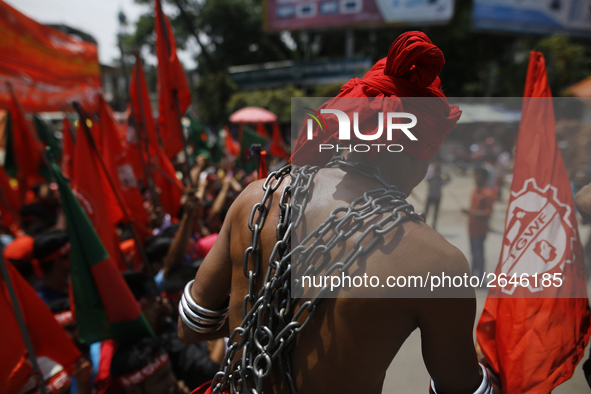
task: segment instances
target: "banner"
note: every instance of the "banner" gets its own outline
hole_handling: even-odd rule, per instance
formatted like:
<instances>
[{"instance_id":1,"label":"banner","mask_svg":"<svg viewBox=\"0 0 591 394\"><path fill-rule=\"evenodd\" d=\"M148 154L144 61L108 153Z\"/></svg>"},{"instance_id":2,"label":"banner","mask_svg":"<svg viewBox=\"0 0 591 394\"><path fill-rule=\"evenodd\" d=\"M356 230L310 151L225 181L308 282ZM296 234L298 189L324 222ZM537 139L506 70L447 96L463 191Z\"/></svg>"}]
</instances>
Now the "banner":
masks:
<instances>
[{"instance_id":1,"label":"banner","mask_svg":"<svg viewBox=\"0 0 591 394\"><path fill-rule=\"evenodd\" d=\"M529 33L548 34L561 33L575 36L591 38L591 0L554 0L550 1L528 0L474 0L473 15L473 28L482 30L507 31L522 33Z\"/></svg>"},{"instance_id":2,"label":"banner","mask_svg":"<svg viewBox=\"0 0 591 394\"><path fill-rule=\"evenodd\" d=\"M314 0L295 1L291 0L266 0L265 28L272 31L283 30L296 30L322 28L347 25L372 25L389 23L422 25L431 24L445 24L452 18L454 10L454 0L342 0L338 1Z\"/></svg>"},{"instance_id":3,"label":"banner","mask_svg":"<svg viewBox=\"0 0 591 394\"><path fill-rule=\"evenodd\" d=\"M87 111L96 108L96 93L101 90L101 78L96 45L79 40L58 30L39 24L0 0L0 108L8 109L10 99L6 84L10 83L26 112L58 111L67 104L77 100Z\"/></svg>"}]
</instances>

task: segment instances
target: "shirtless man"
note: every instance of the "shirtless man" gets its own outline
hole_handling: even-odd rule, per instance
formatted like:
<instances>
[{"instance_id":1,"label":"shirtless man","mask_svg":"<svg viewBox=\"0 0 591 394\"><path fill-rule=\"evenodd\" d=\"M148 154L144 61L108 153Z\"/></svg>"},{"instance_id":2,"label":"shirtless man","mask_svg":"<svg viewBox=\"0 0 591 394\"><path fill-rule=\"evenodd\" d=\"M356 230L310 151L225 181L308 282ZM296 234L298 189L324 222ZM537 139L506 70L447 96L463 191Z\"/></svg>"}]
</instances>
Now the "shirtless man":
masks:
<instances>
[{"instance_id":1,"label":"shirtless man","mask_svg":"<svg viewBox=\"0 0 591 394\"><path fill-rule=\"evenodd\" d=\"M494 393L488 375L478 363L472 336L476 305L473 289L469 287L457 293L461 298L351 298L328 298L321 301L308 325L299 334L289 355L293 380L298 393L357 393L380 394L387 369L406 338L417 328L421 330L423 359L432 378L431 390L440 393ZM217 241L203 263L190 289L190 297L199 307L214 311L220 310L231 293L228 317L218 331L200 334L179 319L179 337L186 343L228 336L243 321L242 310L243 299L250 291L243 270L244 250L250 246L252 234L248 227L249 214L254 204L259 203L263 195L262 180L248 186L230 208ZM463 254L421 220L412 218L387 233L371 254L351 267L349 275L364 273L380 277L417 275L423 277L429 272L444 272L448 275L470 275L470 268ZM383 187L375 180L343 168L327 168L319 170L314 179L309 201L305 211L305 226L297 234L315 229L336 207L347 206L364 191ZM379 168L383 179L408 195L425 176L429 160L404 153L377 155L370 164ZM275 242L281 186L267 202L268 215L261 233L259 245L263 264L261 277L266 271L266 265ZM284 393L288 391L275 365L263 388L264 393ZM352 162L368 162L367 156L351 154L347 159ZM353 235L343 247L349 248L358 237ZM256 280L255 294L261 289L263 280ZM304 303L307 298L297 300L297 305ZM238 352L233 362L241 361ZM298 321L303 322L304 315Z\"/></svg>"}]
</instances>

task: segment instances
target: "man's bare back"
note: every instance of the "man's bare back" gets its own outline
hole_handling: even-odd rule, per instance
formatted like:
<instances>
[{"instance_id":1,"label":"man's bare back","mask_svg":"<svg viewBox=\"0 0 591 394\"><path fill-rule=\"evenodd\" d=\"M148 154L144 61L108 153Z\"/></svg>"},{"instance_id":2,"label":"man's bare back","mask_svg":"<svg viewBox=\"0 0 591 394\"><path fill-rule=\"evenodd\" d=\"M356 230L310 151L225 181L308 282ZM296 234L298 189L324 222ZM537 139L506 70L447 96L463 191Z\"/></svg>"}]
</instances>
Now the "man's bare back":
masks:
<instances>
[{"instance_id":1,"label":"man's bare back","mask_svg":"<svg viewBox=\"0 0 591 394\"><path fill-rule=\"evenodd\" d=\"M373 298L328 298L319 303L313 318L298 336L290 355L295 385L299 393L380 393L387 368L405 340L416 327L421 330L423 357L439 393L472 393L482 380L472 340L472 332L475 314L475 301L473 292L460 299L416 298L384 298L378 293L371 294ZM210 334L196 334L179 322L179 335L183 341L188 342L226 336L242 322L242 302L248 291L248 282L243 273L244 251L251 243L251 233L247 225L250 212L254 204L260 202L263 192L261 180L246 188L230 209L218 240L198 271L191 293L196 303L206 308L217 309L231 292L229 319L220 331ZM385 235L383 240L367 258L355 263L349 270L349 275L377 276L383 280L389 276L424 276L427 272L444 271L448 274L461 276L470 271L463 254L421 221L412 220L404 223ZM348 205L364 191L381 187L375 181L355 173L346 173L340 169L321 169L316 176L299 234L306 233L318 227L335 207ZM261 234L262 272L266 272L268 259L276 240L275 226L278 222L280 187L268 202L269 213ZM274 371L265 387L264 393L279 393L286 392L278 371ZM262 274L255 282L257 292L262 286ZM352 237L344 247L349 247L356 237ZM388 296L392 297L392 289L388 289Z\"/></svg>"}]
</instances>

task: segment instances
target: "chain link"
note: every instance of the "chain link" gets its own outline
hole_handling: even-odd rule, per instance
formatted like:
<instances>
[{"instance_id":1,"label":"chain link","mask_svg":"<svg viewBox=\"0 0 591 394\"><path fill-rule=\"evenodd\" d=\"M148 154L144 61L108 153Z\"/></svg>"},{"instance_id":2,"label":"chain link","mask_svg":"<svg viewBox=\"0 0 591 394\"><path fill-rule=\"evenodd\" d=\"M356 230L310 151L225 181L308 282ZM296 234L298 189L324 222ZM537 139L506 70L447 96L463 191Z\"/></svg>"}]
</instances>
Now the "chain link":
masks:
<instances>
[{"instance_id":1,"label":"chain link","mask_svg":"<svg viewBox=\"0 0 591 394\"><path fill-rule=\"evenodd\" d=\"M378 168L369 164L347 162L341 157L335 157L326 166L330 168L339 167L345 171L352 170L381 184L381 188L368 191L347 206L335 208L326 220L295 247L291 249L291 232L299 227L303 218L313 180L320 168L316 166L293 167L289 165L269 174L263 185L264 194L260 202L253 206L247 225L252 234L250 246L244 251L243 272L248 281L249 292L243 299L242 322L231 334L228 341L229 346L220 368L212 383L212 392L216 394L231 386L234 393L263 394L263 382L272 372L273 367L277 366L284 383L286 393L297 394L291 371L289 354L298 333L306 327L313 317L318 305L331 289L328 285L323 286L314 297L298 306L301 283L298 279L293 280L297 295L292 293L292 275L296 268L304 269L303 275L316 275L322 271L327 277L336 271L347 274L349 268L361 257L369 253L384 235L403 222L415 219L424 220L405 199L405 195L383 179ZM259 245L261 232L267 218L269 198L277 191L289 175L290 181L281 191L279 202L279 219L276 229L276 242L270 255L262 287L259 292L255 292L255 280L262 270L262 256ZM351 249L342 260L329 265L331 252L336 245L347 240L363 229ZM382 217L378 222L364 227L365 222L371 217ZM233 361L240 349L242 353L241 360Z\"/></svg>"}]
</instances>

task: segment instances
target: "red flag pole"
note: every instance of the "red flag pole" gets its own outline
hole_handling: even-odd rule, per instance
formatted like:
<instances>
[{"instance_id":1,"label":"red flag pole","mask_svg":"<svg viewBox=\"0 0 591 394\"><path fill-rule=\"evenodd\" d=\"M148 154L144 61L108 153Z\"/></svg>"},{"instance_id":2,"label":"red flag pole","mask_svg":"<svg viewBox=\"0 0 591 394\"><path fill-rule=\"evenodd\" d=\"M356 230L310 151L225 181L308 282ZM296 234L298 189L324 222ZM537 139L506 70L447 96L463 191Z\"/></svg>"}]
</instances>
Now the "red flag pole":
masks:
<instances>
[{"instance_id":1,"label":"red flag pole","mask_svg":"<svg viewBox=\"0 0 591 394\"><path fill-rule=\"evenodd\" d=\"M89 141L93 151L97 158L113 192L130 227L131 232L147 270L150 275L154 277L154 272L149 262L145 251L142 244L140 242L136 231L132 223L133 221L130 217L127 209L115 185L97 148L91 133L86 123L86 118L83 110L80 104L74 101L72 104L74 108L78 113L80 118L80 122L82 122L82 127ZM123 260L129 271L133 271L133 268L129 262L124 258Z\"/></svg>"},{"instance_id":2,"label":"red flag pole","mask_svg":"<svg viewBox=\"0 0 591 394\"><path fill-rule=\"evenodd\" d=\"M150 159L149 147L146 124L145 114L143 110L143 102L141 92L140 79L138 67L141 67L141 59L138 51L137 50L133 52L136 59L136 85L139 103L140 108L137 109L140 115L140 127L135 127L139 134L140 156L144 168L147 186L149 188L154 208L161 206L158 196L155 190L154 181L154 175L152 171L152 167L153 165ZM148 162L146 164L143 154L142 149L145 148L146 157ZM132 104L132 111L134 111ZM142 147L142 140L144 146Z\"/></svg>"},{"instance_id":3,"label":"red flag pole","mask_svg":"<svg viewBox=\"0 0 591 394\"><path fill-rule=\"evenodd\" d=\"M193 190L194 186L193 181L190 176L190 170L188 150L188 142L184 132L183 131L183 126L181 120L182 115L180 109L180 105L178 97L178 93L176 89L173 92L173 96L174 102L177 112L177 116L179 124L182 139L183 143L183 150L185 157L185 164L183 167L184 171L183 172L184 177L188 180L191 187ZM170 37L168 37L168 34L160 1L155 1L159 9L159 16L162 28L162 32L167 49L168 56L170 57L171 53Z\"/></svg>"},{"instance_id":4,"label":"red flag pole","mask_svg":"<svg viewBox=\"0 0 591 394\"><path fill-rule=\"evenodd\" d=\"M20 305L5 263L4 258L0 257L0 267L1 273L5 281L8 292L12 303L16 318L22 334L23 338L35 376L39 390L41 394L47 394L43 377L43 375L38 364L34 349L23 316Z\"/></svg>"}]
</instances>

